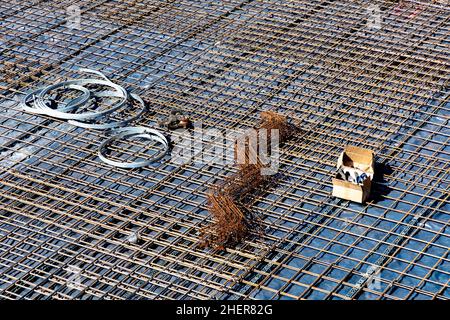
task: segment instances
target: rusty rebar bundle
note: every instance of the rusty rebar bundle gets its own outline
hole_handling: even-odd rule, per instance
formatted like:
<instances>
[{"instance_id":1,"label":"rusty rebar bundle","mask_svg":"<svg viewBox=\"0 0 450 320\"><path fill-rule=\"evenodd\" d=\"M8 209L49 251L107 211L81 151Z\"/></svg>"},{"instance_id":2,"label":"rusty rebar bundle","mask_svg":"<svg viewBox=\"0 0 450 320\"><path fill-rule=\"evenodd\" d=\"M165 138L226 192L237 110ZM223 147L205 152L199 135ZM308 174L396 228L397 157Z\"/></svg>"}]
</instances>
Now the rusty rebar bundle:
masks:
<instances>
[{"instance_id":1,"label":"rusty rebar bundle","mask_svg":"<svg viewBox=\"0 0 450 320\"><path fill-rule=\"evenodd\" d=\"M261 161L260 156L257 151L260 143L259 138L259 133L261 129L265 129L264 134L267 135L268 150L271 150L271 135L276 130L279 135L279 141L282 143L292 136L295 131L295 126L289 123L287 117L272 111L266 111L261 113L261 122L259 126L256 130L257 141L253 145L245 134L238 138L235 145L235 160L240 152L244 153L244 161L238 164L239 171L211 189L208 195L209 211L213 216L214 220L212 224L204 228L201 232L202 244L208 246L220 249L237 245L250 234L250 230L257 230L258 218L252 214L250 209L252 202L261 190L276 182L272 175L263 175L262 170L266 165ZM244 139L244 149L240 151L238 141ZM253 156L256 161L251 161Z\"/></svg>"}]
</instances>

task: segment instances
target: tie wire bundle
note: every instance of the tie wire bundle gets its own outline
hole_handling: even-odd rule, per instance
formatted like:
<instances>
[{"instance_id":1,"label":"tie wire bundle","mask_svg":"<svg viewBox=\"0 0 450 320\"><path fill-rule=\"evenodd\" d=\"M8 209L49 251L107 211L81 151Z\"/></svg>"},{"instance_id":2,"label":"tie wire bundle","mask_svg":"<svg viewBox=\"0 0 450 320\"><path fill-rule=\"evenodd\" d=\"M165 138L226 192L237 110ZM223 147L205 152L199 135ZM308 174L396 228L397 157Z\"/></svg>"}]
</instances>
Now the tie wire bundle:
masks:
<instances>
[{"instance_id":1,"label":"tie wire bundle","mask_svg":"<svg viewBox=\"0 0 450 320\"><path fill-rule=\"evenodd\" d=\"M67 120L71 124L84 128L102 130L112 129L112 136L102 143L99 148L98 155L101 160L106 163L121 168L140 168L159 160L168 152L169 144L165 136L157 130L143 127L130 127L120 128L137 119L147 110L144 101L137 95L132 93L128 93L126 89L119 85L114 83L99 71L83 68L78 71L93 74L99 76L99 79L93 78L87 78L70 80L64 81L35 90L25 96L22 102L22 106L25 111L32 113L45 115L60 119ZM110 160L107 156L107 148L111 143L121 139L131 138L136 137L157 142L163 146L163 151L145 161L131 162L125 162ZM115 121L109 121L101 123L92 123L93 120L103 119L115 112L122 112L127 111L132 101L136 101L140 106L139 111L133 115L123 120ZM80 92L80 95L66 103L59 103L55 101L58 99L51 99L57 90L71 90ZM97 104L97 99L110 98L118 100L118 102L112 104L108 109L97 111L89 111L75 112ZM85 86L107 87L109 89L101 91L89 89Z\"/></svg>"}]
</instances>

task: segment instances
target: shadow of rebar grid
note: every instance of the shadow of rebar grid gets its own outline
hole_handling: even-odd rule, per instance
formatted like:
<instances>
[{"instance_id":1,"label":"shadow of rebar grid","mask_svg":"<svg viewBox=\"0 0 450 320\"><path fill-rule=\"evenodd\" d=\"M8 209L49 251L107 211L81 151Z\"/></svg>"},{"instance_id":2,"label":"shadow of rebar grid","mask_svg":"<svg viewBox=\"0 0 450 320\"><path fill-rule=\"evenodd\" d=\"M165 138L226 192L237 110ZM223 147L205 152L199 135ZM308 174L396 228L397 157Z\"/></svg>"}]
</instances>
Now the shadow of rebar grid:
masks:
<instances>
[{"instance_id":1,"label":"shadow of rebar grid","mask_svg":"<svg viewBox=\"0 0 450 320\"><path fill-rule=\"evenodd\" d=\"M5 299L331 299L448 299L450 295L449 221L450 113L449 81L450 7L447 1L305 1L232 0L64 1L0 1L0 246L0 298ZM128 170L111 167L99 161L96 150L108 133L82 129L52 118L23 112L18 101L31 90L64 79L81 77L77 68L99 69L111 79L143 97L150 111L134 124L153 127L174 108L188 114L193 121L224 133L253 127L263 111L271 110L294 119L301 131L281 148L277 183L254 195L250 205L262 228L233 248L203 249L199 231L212 220L208 211L208 190L235 172L232 167L217 163L172 163L169 156L147 168ZM371 200L362 205L330 197L337 156L348 143L374 150L378 165ZM116 146L113 157L135 157L130 150ZM148 146L137 143L142 156Z\"/></svg>"}]
</instances>

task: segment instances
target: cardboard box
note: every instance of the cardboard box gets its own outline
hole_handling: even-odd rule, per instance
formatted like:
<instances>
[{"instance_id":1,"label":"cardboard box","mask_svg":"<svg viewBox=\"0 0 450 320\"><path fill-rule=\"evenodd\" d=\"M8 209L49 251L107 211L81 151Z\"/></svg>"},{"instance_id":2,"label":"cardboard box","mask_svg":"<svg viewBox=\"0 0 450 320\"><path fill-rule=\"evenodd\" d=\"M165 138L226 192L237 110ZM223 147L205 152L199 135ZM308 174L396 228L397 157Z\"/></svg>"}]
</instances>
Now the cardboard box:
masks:
<instances>
[{"instance_id":1,"label":"cardboard box","mask_svg":"<svg viewBox=\"0 0 450 320\"><path fill-rule=\"evenodd\" d=\"M343 179L342 179L338 173L333 179L333 190L332 195L336 197L360 203L362 203L368 200L370 196L371 186L374 174L374 155L372 151L354 146L347 146L340 156L337 163L337 168L346 167L354 168L363 171L368 176L362 183L362 185L353 183Z\"/></svg>"}]
</instances>

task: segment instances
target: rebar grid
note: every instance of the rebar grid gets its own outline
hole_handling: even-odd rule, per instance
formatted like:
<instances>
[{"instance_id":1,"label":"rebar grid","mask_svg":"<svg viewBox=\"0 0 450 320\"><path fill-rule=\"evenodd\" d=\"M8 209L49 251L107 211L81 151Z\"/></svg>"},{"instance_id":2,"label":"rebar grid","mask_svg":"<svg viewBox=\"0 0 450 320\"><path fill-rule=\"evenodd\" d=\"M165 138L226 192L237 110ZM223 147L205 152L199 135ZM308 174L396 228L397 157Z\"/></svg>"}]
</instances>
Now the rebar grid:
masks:
<instances>
[{"instance_id":1,"label":"rebar grid","mask_svg":"<svg viewBox=\"0 0 450 320\"><path fill-rule=\"evenodd\" d=\"M331 1L268 0L130 1L1 1L0 130L0 297L6 299L85 299L208 299L349 299L349 292L408 226L412 227L383 258L377 286L363 285L352 298L359 299L447 299L450 295L449 162L450 112L449 79L450 6L444 1ZM145 98L152 112L136 123L155 127L158 117L167 115L172 108L180 109L205 127L223 131L254 127L261 111L270 110L291 115L303 131L282 147L278 185L254 199L254 212L261 220L265 232L232 249L208 250L200 248L199 231L211 218L207 210L207 189L231 175L232 168L218 164L172 164L169 158L146 169L128 170L109 167L97 159L97 148L106 136L104 132L80 129L53 118L22 113L17 99L34 88L66 78L81 77L75 70L81 67L96 69ZM331 198L331 181L337 157L348 143L375 150L380 175L373 185L374 198L363 206ZM369 4L379 5L382 18L381 30L367 27ZM80 28L66 27L66 8L70 5L80 6ZM80 269L77 287L73 288L74 268ZM140 239L134 243L127 240L136 231ZM419 223L411 226L412 218L420 213Z\"/></svg>"}]
</instances>

